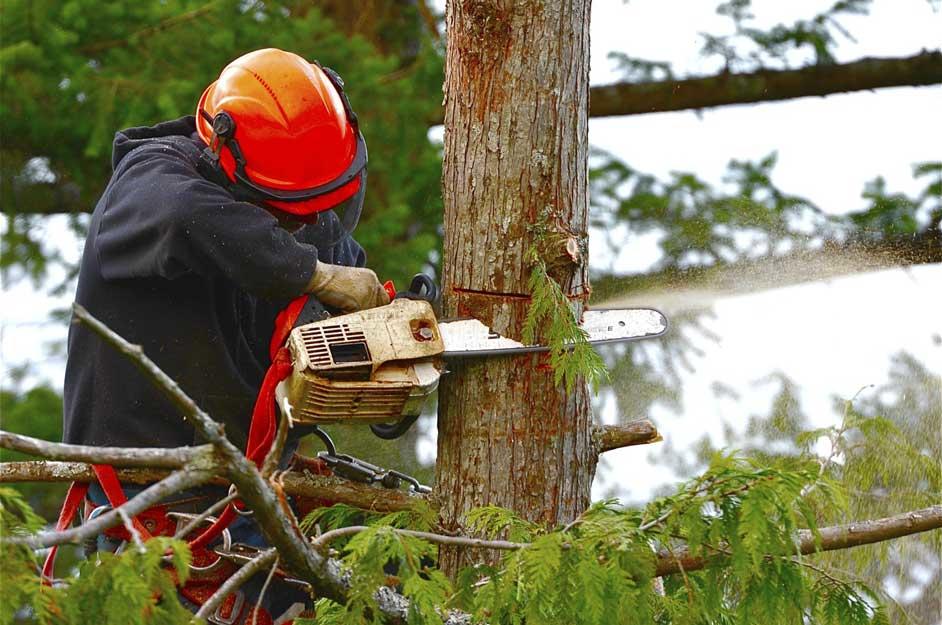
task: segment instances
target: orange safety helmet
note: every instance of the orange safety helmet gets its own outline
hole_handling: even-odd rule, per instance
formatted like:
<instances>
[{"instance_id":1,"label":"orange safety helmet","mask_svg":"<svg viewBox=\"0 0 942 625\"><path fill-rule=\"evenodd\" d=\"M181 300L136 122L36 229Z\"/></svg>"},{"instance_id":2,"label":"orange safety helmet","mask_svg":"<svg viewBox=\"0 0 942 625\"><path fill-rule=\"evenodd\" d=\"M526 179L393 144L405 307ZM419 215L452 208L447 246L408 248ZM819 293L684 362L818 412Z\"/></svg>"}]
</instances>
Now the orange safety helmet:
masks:
<instances>
[{"instance_id":1,"label":"orange safety helmet","mask_svg":"<svg viewBox=\"0 0 942 625\"><path fill-rule=\"evenodd\" d=\"M203 153L201 168L213 180L228 187L238 199L266 204L300 221L315 221L317 213L344 205L343 225L351 231L359 216L366 184L367 148L358 126L358 121L343 90L343 81L334 71L289 52L271 48L251 52L236 59L223 69L218 79L206 88L197 106L196 127L199 135L209 146Z\"/></svg>"}]
</instances>

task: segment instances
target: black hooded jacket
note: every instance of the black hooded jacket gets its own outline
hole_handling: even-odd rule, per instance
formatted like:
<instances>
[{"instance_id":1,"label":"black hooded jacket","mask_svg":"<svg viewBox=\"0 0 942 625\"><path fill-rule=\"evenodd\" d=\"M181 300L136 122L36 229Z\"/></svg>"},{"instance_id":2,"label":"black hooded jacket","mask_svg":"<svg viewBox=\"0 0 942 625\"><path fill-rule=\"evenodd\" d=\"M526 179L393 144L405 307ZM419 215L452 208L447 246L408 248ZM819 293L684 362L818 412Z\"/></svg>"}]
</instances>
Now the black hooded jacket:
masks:
<instances>
[{"instance_id":1,"label":"black hooded jacket","mask_svg":"<svg viewBox=\"0 0 942 625\"><path fill-rule=\"evenodd\" d=\"M231 440L240 447L244 444L257 391L269 363L268 346L276 313L306 288L318 261L351 266L364 266L364 250L349 237L330 247L318 243L338 240L343 229L333 213L293 234L280 227L274 216L256 205L235 200L230 192L200 175L197 162L204 145L195 133L193 116L173 121L118 132L114 141L113 176L94 210L80 268L76 301L128 341L137 344L213 418L223 423ZM82 324L70 325L64 392L64 440L70 444L171 447L199 443L192 427L162 393L133 364Z\"/></svg>"}]
</instances>

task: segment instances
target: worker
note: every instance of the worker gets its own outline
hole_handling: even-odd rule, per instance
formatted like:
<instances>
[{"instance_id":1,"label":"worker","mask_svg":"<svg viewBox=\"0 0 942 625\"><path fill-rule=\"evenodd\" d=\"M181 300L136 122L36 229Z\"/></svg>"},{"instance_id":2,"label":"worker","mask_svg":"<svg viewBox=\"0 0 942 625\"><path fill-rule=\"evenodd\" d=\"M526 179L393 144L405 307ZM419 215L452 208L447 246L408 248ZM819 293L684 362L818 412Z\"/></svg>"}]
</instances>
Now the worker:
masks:
<instances>
[{"instance_id":1,"label":"worker","mask_svg":"<svg viewBox=\"0 0 942 625\"><path fill-rule=\"evenodd\" d=\"M264 48L237 58L204 91L193 116L116 133L112 160L113 174L92 215L79 273L76 302L146 354L214 419L225 425L225 433L235 445L244 447L256 396L270 360L269 345L276 316L290 300L306 293L339 312L352 312L386 304L390 300L373 271L365 268L365 253L351 236L361 211L366 190L367 147L339 76L328 68L281 50ZM64 390L64 441L74 444L131 447L174 447L201 444L192 426L148 377L83 324L71 324ZM299 610L296 596L270 591L265 595L258 622L288 623ZM251 584L244 594L233 595L209 622L240 623L254 615ZM226 492L205 488L172 496L170 511L202 512ZM257 528L245 518L230 529L243 542L260 542ZM98 483L88 491L87 511L104 506L109 500ZM207 587L196 593L180 592L193 609L206 599ZM287 450L295 448L302 431L293 432Z\"/></svg>"}]
</instances>

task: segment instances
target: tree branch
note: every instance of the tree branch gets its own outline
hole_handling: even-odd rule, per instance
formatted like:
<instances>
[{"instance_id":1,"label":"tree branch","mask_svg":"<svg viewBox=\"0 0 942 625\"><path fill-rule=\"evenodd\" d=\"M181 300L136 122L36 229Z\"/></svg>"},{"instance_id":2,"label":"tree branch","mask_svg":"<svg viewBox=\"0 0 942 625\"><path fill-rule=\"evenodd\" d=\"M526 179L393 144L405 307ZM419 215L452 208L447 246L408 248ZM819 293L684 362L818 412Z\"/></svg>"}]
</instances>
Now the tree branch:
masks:
<instances>
[{"instance_id":1,"label":"tree branch","mask_svg":"<svg viewBox=\"0 0 942 625\"><path fill-rule=\"evenodd\" d=\"M489 540L459 536L452 536L413 530L394 528L390 528L395 534L417 538L436 544L488 549L509 550L516 550L527 546L526 544L499 540ZM319 549L325 547L331 542L340 538L353 535L369 529L369 526L347 526L328 531L312 540L312 546Z\"/></svg>"},{"instance_id":2,"label":"tree branch","mask_svg":"<svg viewBox=\"0 0 942 625\"><path fill-rule=\"evenodd\" d=\"M644 419L627 423L623 425L610 425L596 426L593 430L593 434L599 454L624 447L654 443L663 440L656 427L651 421Z\"/></svg>"},{"instance_id":3,"label":"tree branch","mask_svg":"<svg viewBox=\"0 0 942 625\"><path fill-rule=\"evenodd\" d=\"M212 476L212 472L201 469L188 468L172 473L166 478L142 491L117 509L111 510L89 521L78 527L61 531L47 531L25 536L11 536L4 538L3 542L7 544L20 544L36 549L68 543L77 543L91 537L96 536L108 529L123 522L122 514L129 518L137 515L177 492L205 484Z\"/></svg>"},{"instance_id":4,"label":"tree branch","mask_svg":"<svg viewBox=\"0 0 942 625\"><path fill-rule=\"evenodd\" d=\"M741 74L722 73L714 76L668 81L640 83L621 83L591 88L590 97L590 117L618 116L705 108L737 104L764 102L902 86L921 86L942 83L942 53L925 51L914 56L901 58L866 58L844 64L816 65L793 70L764 70Z\"/></svg>"},{"instance_id":5,"label":"tree branch","mask_svg":"<svg viewBox=\"0 0 942 625\"><path fill-rule=\"evenodd\" d=\"M367 485L336 477L319 476L308 472L287 471L280 476L284 492L288 495L316 498L344 504L370 511L386 513L413 509L417 502L424 501L435 507L435 502L426 495L382 488L374 485ZM97 479L90 464L74 462L34 461L0 462L0 483L33 482L92 482ZM164 478L169 474L166 470L142 468L116 470L120 481L124 483L144 485L153 483ZM231 482L223 477L216 476L210 482L227 487ZM92 457L92 463L103 462Z\"/></svg>"},{"instance_id":6,"label":"tree branch","mask_svg":"<svg viewBox=\"0 0 942 625\"><path fill-rule=\"evenodd\" d=\"M228 595L237 590L259 571L274 563L278 556L277 549L269 549L260 553L257 557L241 566L234 574L227 579L199 609L195 616L200 619L208 619L216 610Z\"/></svg>"},{"instance_id":7,"label":"tree branch","mask_svg":"<svg viewBox=\"0 0 942 625\"><path fill-rule=\"evenodd\" d=\"M639 83L624 82L592 87L590 91L590 117L624 116L773 101L902 86L922 86L942 83L942 51L925 51L910 57L894 58L866 58L845 64L816 65L790 70L763 70L747 73L722 73L712 76ZM440 125L443 119L440 111L429 125Z\"/></svg>"},{"instance_id":8,"label":"tree branch","mask_svg":"<svg viewBox=\"0 0 942 625\"><path fill-rule=\"evenodd\" d=\"M802 555L838 550L895 539L905 536L942 528L942 504L912 511L889 517L820 528L820 547L816 544L814 536L809 530L800 530L798 536L799 550ZM702 569L709 566L721 566L728 558L722 553L712 556L693 556L685 547L670 554L665 551L659 554L656 567L656 576L660 576Z\"/></svg>"},{"instance_id":9,"label":"tree branch","mask_svg":"<svg viewBox=\"0 0 942 625\"><path fill-rule=\"evenodd\" d=\"M127 467L139 467L177 469L199 458L209 460L213 452L211 444L194 447L166 448L138 448L100 447L50 442L28 436L0 430L0 447L36 456L57 460L76 461Z\"/></svg>"}]
</instances>

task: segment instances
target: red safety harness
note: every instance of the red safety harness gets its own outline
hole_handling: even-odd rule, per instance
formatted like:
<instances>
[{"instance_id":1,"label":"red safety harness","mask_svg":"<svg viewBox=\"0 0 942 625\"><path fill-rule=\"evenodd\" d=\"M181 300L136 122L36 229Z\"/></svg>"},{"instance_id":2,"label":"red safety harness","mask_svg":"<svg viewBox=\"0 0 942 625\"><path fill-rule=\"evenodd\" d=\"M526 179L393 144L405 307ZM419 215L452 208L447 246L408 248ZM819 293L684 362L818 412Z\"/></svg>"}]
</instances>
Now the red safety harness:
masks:
<instances>
[{"instance_id":1,"label":"red safety harness","mask_svg":"<svg viewBox=\"0 0 942 625\"><path fill-rule=\"evenodd\" d=\"M291 358L285 343L309 297L305 295L292 300L287 307L278 314L270 344L271 364L263 380L252 414L246 448L246 457L251 460L260 468L274 441L278 422L275 398L275 389L279 383L290 375L292 368ZM195 557L205 560L209 554L201 552L233 522L243 504L236 502L229 505L212 525L188 544ZM112 508L117 508L127 502L127 497L119 481L114 467L110 465L93 465L96 477ZM88 492L89 484L73 482L70 486L55 527L56 531L65 530L71 525ZM53 546L47 556L42 569L43 584L51 585L58 546ZM180 590L191 601L201 604L209 598L208 590L195 588L189 593L186 586ZM143 541L154 535L136 516L131 522ZM229 609L233 624L237 616L234 595L230 595L223 607ZM159 506L140 514L145 517L152 509L163 513L167 506ZM120 529L116 534L126 539L131 539L126 530ZM266 622L259 609L259 625Z\"/></svg>"}]
</instances>

